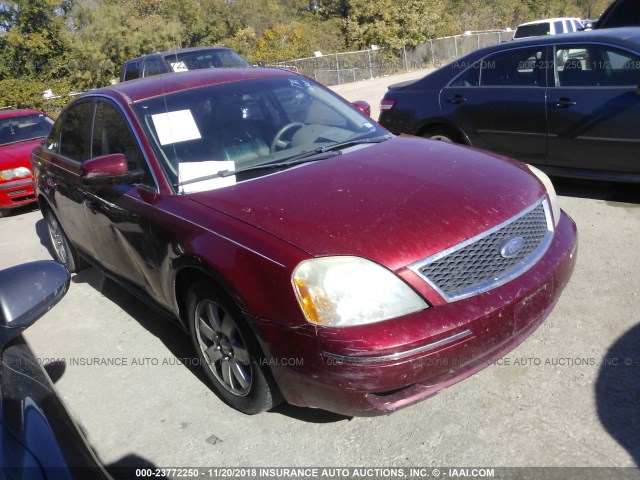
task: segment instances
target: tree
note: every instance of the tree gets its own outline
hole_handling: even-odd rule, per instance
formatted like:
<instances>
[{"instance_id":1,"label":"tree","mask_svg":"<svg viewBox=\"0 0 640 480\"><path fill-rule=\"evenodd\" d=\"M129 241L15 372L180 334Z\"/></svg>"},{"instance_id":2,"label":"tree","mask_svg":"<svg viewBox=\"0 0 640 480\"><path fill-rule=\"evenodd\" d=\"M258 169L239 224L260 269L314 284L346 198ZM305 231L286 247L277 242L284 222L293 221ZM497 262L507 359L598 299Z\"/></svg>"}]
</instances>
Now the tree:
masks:
<instances>
[{"instance_id":1,"label":"tree","mask_svg":"<svg viewBox=\"0 0 640 480\"><path fill-rule=\"evenodd\" d=\"M92 88L106 85L118 77L119 71L125 60L144 54L182 46L181 41L184 28L177 20L168 20L160 15L157 2L153 5L131 1L101 0L85 0L77 4L72 12L73 36L73 43L68 59L69 74L74 84L81 88Z\"/></svg>"},{"instance_id":2,"label":"tree","mask_svg":"<svg viewBox=\"0 0 640 480\"><path fill-rule=\"evenodd\" d=\"M49 79L57 69L56 65L62 57L66 49L65 21L64 17L69 5L67 1L53 0L17 0L5 2L2 7L0 18L2 28L5 32L0 41L1 50L0 59L3 65L0 69L0 78L17 78L27 76L41 76Z\"/></svg>"},{"instance_id":3,"label":"tree","mask_svg":"<svg viewBox=\"0 0 640 480\"><path fill-rule=\"evenodd\" d=\"M435 37L445 27L445 0L407 0L400 2L393 0L381 0L374 2L367 0L349 0L348 16L345 22L345 31L347 40L350 46L357 48L365 48L372 44L395 49L401 48L405 45L413 46Z\"/></svg>"}]
</instances>

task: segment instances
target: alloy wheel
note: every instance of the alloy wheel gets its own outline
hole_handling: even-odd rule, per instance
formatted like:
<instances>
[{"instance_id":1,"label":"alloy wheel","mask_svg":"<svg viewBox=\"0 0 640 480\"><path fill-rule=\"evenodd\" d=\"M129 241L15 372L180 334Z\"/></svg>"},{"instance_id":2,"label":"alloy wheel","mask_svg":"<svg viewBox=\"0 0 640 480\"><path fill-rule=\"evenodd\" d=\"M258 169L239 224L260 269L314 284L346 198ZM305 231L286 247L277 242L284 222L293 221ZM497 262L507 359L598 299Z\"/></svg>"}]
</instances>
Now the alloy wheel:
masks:
<instances>
[{"instance_id":1,"label":"alloy wheel","mask_svg":"<svg viewBox=\"0 0 640 480\"><path fill-rule=\"evenodd\" d=\"M252 367L248 350L245 342L231 314L220 305L209 299L203 299L196 305L195 316L195 336L207 366L215 378L224 389L235 396L245 396L250 392L252 384Z\"/></svg>"},{"instance_id":2,"label":"alloy wheel","mask_svg":"<svg viewBox=\"0 0 640 480\"><path fill-rule=\"evenodd\" d=\"M68 260L68 254L64 234L55 216L50 213L47 217L48 230L51 242L57 257L60 262L66 264Z\"/></svg>"}]
</instances>

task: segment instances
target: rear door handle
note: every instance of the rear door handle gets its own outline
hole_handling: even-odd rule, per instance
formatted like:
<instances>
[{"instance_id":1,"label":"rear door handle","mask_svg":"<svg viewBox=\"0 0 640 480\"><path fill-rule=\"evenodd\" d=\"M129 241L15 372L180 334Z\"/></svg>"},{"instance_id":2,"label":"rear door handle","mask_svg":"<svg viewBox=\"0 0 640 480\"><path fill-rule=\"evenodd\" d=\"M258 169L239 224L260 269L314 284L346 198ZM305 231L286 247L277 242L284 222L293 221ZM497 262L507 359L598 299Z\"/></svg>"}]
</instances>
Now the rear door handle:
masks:
<instances>
[{"instance_id":1,"label":"rear door handle","mask_svg":"<svg viewBox=\"0 0 640 480\"><path fill-rule=\"evenodd\" d=\"M567 108L576 105L576 101L572 101L568 98L560 98L556 100L556 106L559 108Z\"/></svg>"},{"instance_id":2,"label":"rear door handle","mask_svg":"<svg viewBox=\"0 0 640 480\"><path fill-rule=\"evenodd\" d=\"M91 213L95 214L99 213L101 209L99 204L93 201L89 200L85 200L83 203L84 207L86 207Z\"/></svg>"},{"instance_id":3,"label":"rear door handle","mask_svg":"<svg viewBox=\"0 0 640 480\"><path fill-rule=\"evenodd\" d=\"M454 104L459 104L467 100L466 98L461 95L454 95L454 96L447 99L447 102Z\"/></svg>"}]
</instances>

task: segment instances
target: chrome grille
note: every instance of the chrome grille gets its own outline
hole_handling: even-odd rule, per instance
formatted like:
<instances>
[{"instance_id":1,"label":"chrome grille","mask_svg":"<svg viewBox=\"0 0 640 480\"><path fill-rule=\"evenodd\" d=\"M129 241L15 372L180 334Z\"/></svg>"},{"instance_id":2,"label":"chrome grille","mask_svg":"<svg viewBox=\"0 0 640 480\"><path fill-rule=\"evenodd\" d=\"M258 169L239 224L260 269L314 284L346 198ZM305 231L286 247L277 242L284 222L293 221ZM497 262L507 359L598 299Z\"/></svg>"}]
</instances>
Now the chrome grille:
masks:
<instances>
[{"instance_id":1,"label":"chrome grille","mask_svg":"<svg viewBox=\"0 0 640 480\"><path fill-rule=\"evenodd\" d=\"M551 218L546 200L537 203L506 222L470 240L409 267L421 276L449 302L464 298L484 292L503 284L528 270L546 251L553 235ZM503 255L506 243L517 238L520 249L512 255Z\"/></svg>"}]
</instances>

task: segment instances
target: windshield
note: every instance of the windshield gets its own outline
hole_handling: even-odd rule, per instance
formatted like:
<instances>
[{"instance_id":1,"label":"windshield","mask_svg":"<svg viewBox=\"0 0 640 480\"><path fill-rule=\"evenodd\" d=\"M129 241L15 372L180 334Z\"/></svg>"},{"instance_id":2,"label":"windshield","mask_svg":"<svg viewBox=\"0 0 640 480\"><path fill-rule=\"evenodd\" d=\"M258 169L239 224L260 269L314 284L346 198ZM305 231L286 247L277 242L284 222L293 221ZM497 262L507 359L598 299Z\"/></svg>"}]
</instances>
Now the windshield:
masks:
<instances>
[{"instance_id":1,"label":"windshield","mask_svg":"<svg viewBox=\"0 0 640 480\"><path fill-rule=\"evenodd\" d=\"M0 146L45 137L49 132L53 123L50 118L43 114L28 114L26 115L9 117L0 119Z\"/></svg>"},{"instance_id":2,"label":"windshield","mask_svg":"<svg viewBox=\"0 0 640 480\"><path fill-rule=\"evenodd\" d=\"M179 72L198 69L215 68L240 68L252 66L244 58L233 50L219 49L214 49L210 50L200 50L188 52L176 52L165 56L165 59L169 64L174 72Z\"/></svg>"},{"instance_id":3,"label":"windshield","mask_svg":"<svg viewBox=\"0 0 640 480\"><path fill-rule=\"evenodd\" d=\"M321 86L303 77L293 76L244 80L175 93L137 103L133 107L141 124L146 131L158 159L173 185L189 182L179 188L181 192L201 191L222 187L268 173L268 169L249 175L231 175L199 182L188 181L210 176L224 170L239 171L262 165L285 161L312 152L329 149L334 146L372 139L388 133L372 120Z\"/></svg>"}]
</instances>

